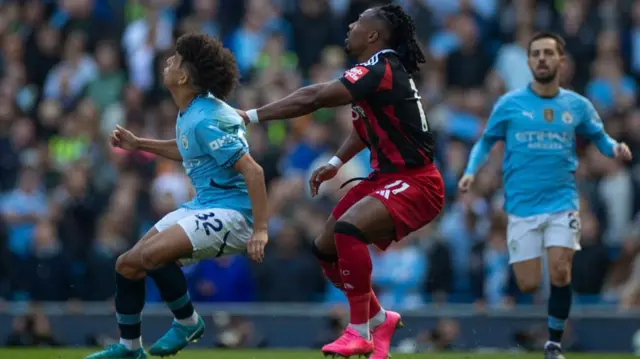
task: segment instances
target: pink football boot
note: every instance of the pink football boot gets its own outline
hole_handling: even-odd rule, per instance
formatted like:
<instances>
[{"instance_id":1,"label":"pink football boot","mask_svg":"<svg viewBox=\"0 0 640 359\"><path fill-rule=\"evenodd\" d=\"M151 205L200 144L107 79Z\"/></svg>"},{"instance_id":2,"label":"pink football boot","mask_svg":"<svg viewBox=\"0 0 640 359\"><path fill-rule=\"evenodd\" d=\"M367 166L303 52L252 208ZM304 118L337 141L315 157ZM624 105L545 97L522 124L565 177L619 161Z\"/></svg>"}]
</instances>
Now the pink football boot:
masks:
<instances>
[{"instance_id":1,"label":"pink football boot","mask_svg":"<svg viewBox=\"0 0 640 359\"><path fill-rule=\"evenodd\" d=\"M364 339L358 334L356 330L351 327L347 327L345 331L338 339L331 343L324 346L322 350L325 356L339 356L347 358L351 356L362 356L369 357L374 350L374 346L373 341Z\"/></svg>"},{"instance_id":2,"label":"pink football boot","mask_svg":"<svg viewBox=\"0 0 640 359\"><path fill-rule=\"evenodd\" d=\"M386 311L386 320L372 331L373 340L375 347L373 354L369 359L389 359L389 350L391 342L396 330L405 326L402 322L400 314L392 311Z\"/></svg>"}]
</instances>

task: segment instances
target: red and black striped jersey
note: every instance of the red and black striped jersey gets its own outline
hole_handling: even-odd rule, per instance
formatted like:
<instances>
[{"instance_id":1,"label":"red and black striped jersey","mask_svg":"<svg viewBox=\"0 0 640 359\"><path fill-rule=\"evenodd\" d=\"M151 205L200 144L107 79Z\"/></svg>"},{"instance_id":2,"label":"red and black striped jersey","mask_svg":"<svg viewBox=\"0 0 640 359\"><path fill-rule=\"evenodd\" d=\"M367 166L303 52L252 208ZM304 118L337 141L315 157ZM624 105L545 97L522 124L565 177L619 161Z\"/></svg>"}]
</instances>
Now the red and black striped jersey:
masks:
<instances>
[{"instance_id":1,"label":"red and black striped jersey","mask_svg":"<svg viewBox=\"0 0 640 359\"><path fill-rule=\"evenodd\" d=\"M377 53L366 63L359 64L346 71L340 80L353 96L352 113L354 127L363 141L371 151L371 165L374 170L386 173L399 172L405 169L422 167L433 162L434 152L434 141L414 80L404 67L393 50L384 50Z\"/></svg>"}]
</instances>

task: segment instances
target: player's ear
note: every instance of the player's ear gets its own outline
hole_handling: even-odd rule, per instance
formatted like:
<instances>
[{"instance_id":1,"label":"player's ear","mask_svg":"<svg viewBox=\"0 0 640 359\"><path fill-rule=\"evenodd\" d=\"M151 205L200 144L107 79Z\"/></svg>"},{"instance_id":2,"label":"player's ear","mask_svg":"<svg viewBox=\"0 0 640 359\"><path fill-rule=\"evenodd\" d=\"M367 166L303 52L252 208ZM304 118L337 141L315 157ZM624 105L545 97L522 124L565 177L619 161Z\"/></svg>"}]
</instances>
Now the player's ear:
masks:
<instances>
[{"instance_id":1,"label":"player's ear","mask_svg":"<svg viewBox=\"0 0 640 359\"><path fill-rule=\"evenodd\" d=\"M377 31L371 31L369 34L368 38L368 42L371 43L372 43L378 40L380 36L380 33Z\"/></svg>"},{"instance_id":2,"label":"player's ear","mask_svg":"<svg viewBox=\"0 0 640 359\"><path fill-rule=\"evenodd\" d=\"M181 85L185 85L188 83L189 79L189 77L187 71L182 70L181 73L180 77L178 81L178 84Z\"/></svg>"}]
</instances>

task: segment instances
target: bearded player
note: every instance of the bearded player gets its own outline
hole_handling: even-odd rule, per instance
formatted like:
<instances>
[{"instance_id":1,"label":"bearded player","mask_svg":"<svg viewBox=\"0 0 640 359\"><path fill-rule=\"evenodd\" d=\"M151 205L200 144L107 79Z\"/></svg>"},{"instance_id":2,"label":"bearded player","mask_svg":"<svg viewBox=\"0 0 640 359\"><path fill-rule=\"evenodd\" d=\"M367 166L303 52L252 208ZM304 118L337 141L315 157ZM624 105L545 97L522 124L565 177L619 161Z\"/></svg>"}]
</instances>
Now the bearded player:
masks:
<instances>
[{"instance_id":1,"label":"bearded player","mask_svg":"<svg viewBox=\"0 0 640 359\"><path fill-rule=\"evenodd\" d=\"M310 180L312 194L316 196L321 183L335 176L341 166L366 147L371 150L371 165L374 170L368 177L349 191L335 207L323 233L314 242L313 250L329 280L346 294L350 308L350 323L341 337L321 349L327 355L353 356L373 354L373 359L386 359L393 334L401 322L399 313L383 310L372 290L371 277L372 265L368 249L369 243L385 249L395 240L399 240L430 222L439 214L444 203L443 181L433 162L433 140L418 91L411 75L425 59L416 42L413 21L397 4L367 9L350 27L346 41L346 51L359 62L339 79L302 88L283 99L245 113L246 119L252 123L303 116L321 108L352 104L354 130L329 163L317 169Z\"/></svg>"},{"instance_id":2,"label":"bearded player","mask_svg":"<svg viewBox=\"0 0 640 359\"><path fill-rule=\"evenodd\" d=\"M121 337L120 342L100 352L90 355L87 359L126 358L144 359L148 356L142 347L141 332L141 315L145 302L145 276L150 276L156 284L163 299L174 314L174 321L169 331L148 349L151 355L163 357L173 355L204 334L204 322L194 309L188 293L186 279L178 264L196 260L246 252L255 261L262 261L267 240L267 219L266 192L262 168L249 156L243 120L234 109L223 102L236 83L238 71L233 55L216 40L200 34L187 34L178 38L175 54L168 59L164 72L164 82L180 111L176 120L176 139L163 141L139 138L123 128L114 131L111 138L112 145L128 150L141 150L181 162L196 191L194 198L163 218L130 250L118 258L116 265L116 280L117 292L115 298L116 315Z\"/></svg>"},{"instance_id":3,"label":"bearded player","mask_svg":"<svg viewBox=\"0 0 640 359\"><path fill-rule=\"evenodd\" d=\"M495 141L505 141L503 177L505 192L505 210L509 216L507 234L509 254L519 288L524 292L534 292L541 283L542 267L541 258L546 250L551 286L548 308L548 323L549 339L544 347L546 359L564 359L561 347L562 336L572 303L571 270L573 255L580 247L580 222L578 203L579 199L574 176L578 162L575 151L575 136L579 134L590 140L605 156L626 161L633 156L625 143L618 143L605 133L602 122L590 101L574 92L559 87L558 71L565 60L564 52L565 44L562 38L552 33L540 33L533 37L528 46L528 63L535 80L527 87L507 93L496 104L481 138L473 147L465 173L458 186L463 191L469 190L474 181L474 176L488 156Z\"/></svg>"}]
</instances>

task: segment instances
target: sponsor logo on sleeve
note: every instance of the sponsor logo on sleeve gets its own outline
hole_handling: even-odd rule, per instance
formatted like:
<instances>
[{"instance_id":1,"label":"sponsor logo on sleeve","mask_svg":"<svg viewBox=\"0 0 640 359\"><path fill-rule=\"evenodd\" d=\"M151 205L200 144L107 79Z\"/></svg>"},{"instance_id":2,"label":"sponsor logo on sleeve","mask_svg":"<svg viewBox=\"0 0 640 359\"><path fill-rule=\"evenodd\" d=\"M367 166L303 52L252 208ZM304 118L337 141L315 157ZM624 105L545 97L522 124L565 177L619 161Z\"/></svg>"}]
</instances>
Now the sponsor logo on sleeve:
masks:
<instances>
[{"instance_id":1,"label":"sponsor logo on sleeve","mask_svg":"<svg viewBox=\"0 0 640 359\"><path fill-rule=\"evenodd\" d=\"M356 66L346 71L344 76L349 82L353 84L360 80L363 76L367 74L369 71L366 67L362 66Z\"/></svg>"}]
</instances>

